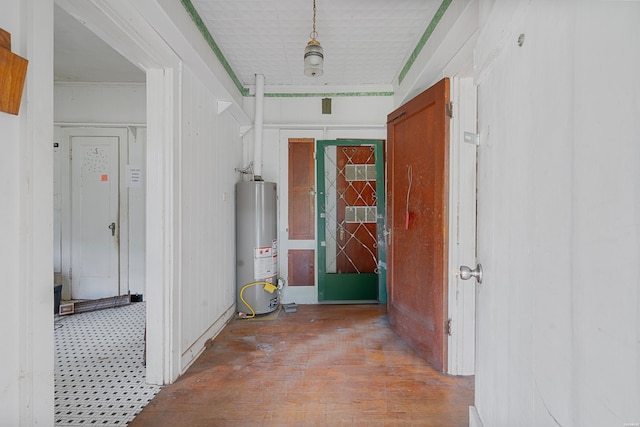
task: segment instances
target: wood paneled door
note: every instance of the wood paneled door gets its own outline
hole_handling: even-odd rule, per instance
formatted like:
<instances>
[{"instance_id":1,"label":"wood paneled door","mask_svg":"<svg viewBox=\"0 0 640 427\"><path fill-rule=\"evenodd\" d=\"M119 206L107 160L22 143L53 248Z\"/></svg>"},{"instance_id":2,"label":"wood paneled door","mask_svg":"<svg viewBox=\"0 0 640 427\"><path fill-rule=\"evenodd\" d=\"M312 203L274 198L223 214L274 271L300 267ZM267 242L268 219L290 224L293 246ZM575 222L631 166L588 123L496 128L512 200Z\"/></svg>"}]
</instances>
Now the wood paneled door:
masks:
<instances>
[{"instance_id":1,"label":"wood paneled door","mask_svg":"<svg viewBox=\"0 0 640 427\"><path fill-rule=\"evenodd\" d=\"M289 211L288 215L289 231L289 240L313 240L315 236L314 211L314 201L315 197L314 182L315 177L314 158L314 144L315 140L311 138L289 139L289 158L288 162L289 174Z\"/></svg>"},{"instance_id":2,"label":"wood paneled door","mask_svg":"<svg viewBox=\"0 0 640 427\"><path fill-rule=\"evenodd\" d=\"M315 138L290 138L288 142L288 231L289 241L294 241L298 244L304 244L306 240L311 247L315 238L315 164L314 160ZM288 250L288 286L315 286L315 250L297 248Z\"/></svg>"},{"instance_id":3,"label":"wood paneled door","mask_svg":"<svg viewBox=\"0 0 640 427\"><path fill-rule=\"evenodd\" d=\"M389 243L388 248L388 314L392 328L407 341L437 369L447 371L447 335L448 325L447 306L448 266L449 128L449 79L444 79L388 115L387 170L388 177L387 190Z\"/></svg>"},{"instance_id":4,"label":"wood paneled door","mask_svg":"<svg viewBox=\"0 0 640 427\"><path fill-rule=\"evenodd\" d=\"M315 251L312 249L290 249L288 252L288 286L314 286L315 282Z\"/></svg>"}]
</instances>

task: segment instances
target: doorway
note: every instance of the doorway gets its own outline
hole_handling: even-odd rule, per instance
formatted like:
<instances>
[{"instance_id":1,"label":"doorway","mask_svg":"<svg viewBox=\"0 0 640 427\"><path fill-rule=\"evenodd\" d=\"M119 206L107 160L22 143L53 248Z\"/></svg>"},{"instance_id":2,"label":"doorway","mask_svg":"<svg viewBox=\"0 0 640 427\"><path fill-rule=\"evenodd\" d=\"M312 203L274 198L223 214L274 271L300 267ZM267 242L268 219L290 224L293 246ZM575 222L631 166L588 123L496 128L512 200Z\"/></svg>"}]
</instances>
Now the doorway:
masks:
<instances>
[{"instance_id":1,"label":"doorway","mask_svg":"<svg viewBox=\"0 0 640 427\"><path fill-rule=\"evenodd\" d=\"M147 360L146 368L147 382L155 384L170 383L180 374L179 342L177 338L174 305L168 303L175 295L175 279L171 269L174 264L175 238L173 226L175 214L173 170L174 160L174 142L178 139L177 118L177 92L180 76L176 71L180 66L180 61L176 54L152 27L148 19L161 7L154 3L146 4L120 3L112 8L104 8L95 0L83 2L56 2L93 35L99 34L100 39L143 72L146 80L144 104L146 108L142 120L136 120L135 125L148 125L148 140L154 143L146 145L143 155L146 169L142 176L154 176L153 180L146 180L143 186L145 193L136 197L136 202L144 207L143 221L139 221L136 230L144 234L144 268L137 271L137 277L144 273L147 328L146 340ZM112 126L129 127L131 122L116 118L117 114L111 115L105 120L95 119L95 109L86 109L82 120L68 121L56 116L57 125ZM131 111L131 104L126 104L118 113ZM95 107L105 107L101 104Z\"/></svg>"},{"instance_id":2,"label":"doorway","mask_svg":"<svg viewBox=\"0 0 640 427\"><path fill-rule=\"evenodd\" d=\"M146 74L122 56L110 45L94 33L97 16L82 20L74 12L73 5L54 6L54 186L55 268L63 282L63 300L75 300L71 306L75 314L55 317L54 401L56 422L94 422L123 423L122 413L132 412L131 405L115 407L111 402L137 399L142 407L149 399L144 360L146 303L128 304L127 293L139 294L133 301L141 301L145 293L145 210L144 193L140 180L133 182L126 173L132 165L139 165L140 179L144 173L146 106ZM127 384L126 395L122 389L108 384ZM108 307L111 301L118 301L118 308ZM91 399L77 397L91 394ZM90 1L81 6L91 8Z\"/></svg>"},{"instance_id":3,"label":"doorway","mask_svg":"<svg viewBox=\"0 0 640 427\"><path fill-rule=\"evenodd\" d=\"M379 265L387 260L383 245L378 244L384 240L385 204L384 189L383 141L345 140L318 140L316 146L317 178L317 200L318 302L326 303L386 302L386 275Z\"/></svg>"},{"instance_id":4,"label":"doorway","mask_svg":"<svg viewBox=\"0 0 640 427\"><path fill-rule=\"evenodd\" d=\"M120 295L120 239L119 224L120 213L118 200L120 192L118 175L120 146L127 133L113 131L98 135L69 135L69 142L71 165L71 251L69 277L71 292L71 299L97 299Z\"/></svg>"},{"instance_id":5,"label":"doorway","mask_svg":"<svg viewBox=\"0 0 640 427\"><path fill-rule=\"evenodd\" d=\"M63 289L62 300L78 300L108 298L131 293L137 301L145 296L145 192L142 174L145 164L146 128L137 126L121 127L56 127L54 133L54 198L56 202L54 213L54 267L62 279Z\"/></svg>"}]
</instances>

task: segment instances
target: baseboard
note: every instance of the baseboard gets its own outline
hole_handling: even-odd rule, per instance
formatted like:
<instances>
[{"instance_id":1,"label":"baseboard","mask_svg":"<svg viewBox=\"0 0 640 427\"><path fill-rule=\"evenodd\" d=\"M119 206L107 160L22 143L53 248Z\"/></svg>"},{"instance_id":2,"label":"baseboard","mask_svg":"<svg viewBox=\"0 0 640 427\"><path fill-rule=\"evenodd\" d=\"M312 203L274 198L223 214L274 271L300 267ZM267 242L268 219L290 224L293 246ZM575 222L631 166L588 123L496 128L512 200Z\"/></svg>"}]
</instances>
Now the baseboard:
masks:
<instances>
[{"instance_id":1,"label":"baseboard","mask_svg":"<svg viewBox=\"0 0 640 427\"><path fill-rule=\"evenodd\" d=\"M236 303L234 302L192 345L182 354L181 363L180 375L184 374L193 362L204 352L207 341L216 337L233 317L236 311Z\"/></svg>"},{"instance_id":2,"label":"baseboard","mask_svg":"<svg viewBox=\"0 0 640 427\"><path fill-rule=\"evenodd\" d=\"M480 417L476 407L474 406L470 406L469 409L469 427L483 427L483 424Z\"/></svg>"}]
</instances>

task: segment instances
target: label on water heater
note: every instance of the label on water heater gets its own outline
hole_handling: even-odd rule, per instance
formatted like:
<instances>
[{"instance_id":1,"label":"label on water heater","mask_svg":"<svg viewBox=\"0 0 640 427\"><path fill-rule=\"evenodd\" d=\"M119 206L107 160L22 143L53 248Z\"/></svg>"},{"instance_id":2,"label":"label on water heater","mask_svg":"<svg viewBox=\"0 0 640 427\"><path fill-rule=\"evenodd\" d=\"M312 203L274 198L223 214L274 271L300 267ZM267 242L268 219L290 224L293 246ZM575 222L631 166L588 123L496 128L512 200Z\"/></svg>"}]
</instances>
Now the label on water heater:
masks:
<instances>
[{"instance_id":1,"label":"label on water heater","mask_svg":"<svg viewBox=\"0 0 640 427\"><path fill-rule=\"evenodd\" d=\"M273 272L273 276L277 275L278 266L277 249L277 241L275 238L272 242L272 257L273 269L272 267Z\"/></svg>"},{"instance_id":2,"label":"label on water heater","mask_svg":"<svg viewBox=\"0 0 640 427\"><path fill-rule=\"evenodd\" d=\"M258 281L273 277L277 274L277 244L275 239L271 246L254 248L254 279Z\"/></svg>"}]
</instances>

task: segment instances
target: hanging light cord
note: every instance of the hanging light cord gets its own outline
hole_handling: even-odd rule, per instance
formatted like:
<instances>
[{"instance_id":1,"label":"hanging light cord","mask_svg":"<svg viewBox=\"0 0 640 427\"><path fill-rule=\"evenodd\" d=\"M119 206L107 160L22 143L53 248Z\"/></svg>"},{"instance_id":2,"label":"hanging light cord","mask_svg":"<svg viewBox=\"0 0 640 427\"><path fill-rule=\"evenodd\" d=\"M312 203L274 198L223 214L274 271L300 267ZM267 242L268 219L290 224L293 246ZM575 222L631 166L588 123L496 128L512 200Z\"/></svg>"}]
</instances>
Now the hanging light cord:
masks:
<instances>
[{"instance_id":1,"label":"hanging light cord","mask_svg":"<svg viewBox=\"0 0 640 427\"><path fill-rule=\"evenodd\" d=\"M314 0L313 3L313 29L311 33L310 34L310 38L315 40L317 38L318 34L316 30L316 1Z\"/></svg>"}]
</instances>

